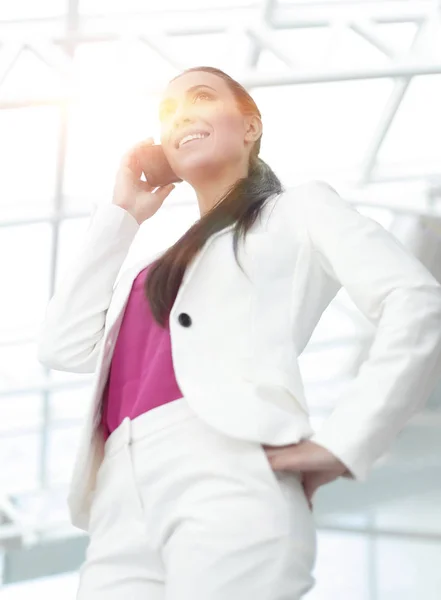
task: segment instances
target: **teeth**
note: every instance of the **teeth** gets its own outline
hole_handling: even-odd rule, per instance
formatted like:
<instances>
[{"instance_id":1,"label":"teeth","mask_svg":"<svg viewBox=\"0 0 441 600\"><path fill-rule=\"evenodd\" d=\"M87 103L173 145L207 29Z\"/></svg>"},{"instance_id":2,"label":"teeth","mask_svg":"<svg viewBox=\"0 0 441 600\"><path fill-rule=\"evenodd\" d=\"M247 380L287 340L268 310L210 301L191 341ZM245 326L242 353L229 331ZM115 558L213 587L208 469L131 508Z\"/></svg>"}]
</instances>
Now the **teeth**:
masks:
<instances>
[{"instance_id":1,"label":"teeth","mask_svg":"<svg viewBox=\"0 0 441 600\"><path fill-rule=\"evenodd\" d=\"M199 133L195 134L191 134L186 136L180 141L179 146L180 147L181 146L188 141L192 140L193 139L202 139L208 136L208 134L207 133L201 134L202 133Z\"/></svg>"}]
</instances>

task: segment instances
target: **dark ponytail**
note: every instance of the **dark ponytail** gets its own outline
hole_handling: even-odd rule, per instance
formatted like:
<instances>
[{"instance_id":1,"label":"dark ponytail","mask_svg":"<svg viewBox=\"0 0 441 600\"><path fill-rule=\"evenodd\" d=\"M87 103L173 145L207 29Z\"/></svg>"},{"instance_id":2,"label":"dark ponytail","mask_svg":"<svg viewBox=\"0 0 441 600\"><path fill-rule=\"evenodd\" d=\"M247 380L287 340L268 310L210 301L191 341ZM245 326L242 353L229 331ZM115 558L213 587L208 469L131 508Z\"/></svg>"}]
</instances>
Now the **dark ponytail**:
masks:
<instances>
[{"instance_id":1,"label":"dark ponytail","mask_svg":"<svg viewBox=\"0 0 441 600\"><path fill-rule=\"evenodd\" d=\"M162 328L166 326L169 314L179 289L187 266L211 235L235 223L233 240L234 254L237 262L237 250L240 237L244 238L248 230L256 220L268 198L283 191L281 182L272 170L259 156L261 137L255 143L250 153L249 169L247 177L239 179L223 196L212 209L206 213L169 248L151 265L145 285L145 294L151 308L154 319ZM234 94L240 110L245 114L257 114L260 118L260 113L254 101L243 86L222 71L212 67L194 67L183 72L206 71L222 77L227 83Z\"/></svg>"}]
</instances>

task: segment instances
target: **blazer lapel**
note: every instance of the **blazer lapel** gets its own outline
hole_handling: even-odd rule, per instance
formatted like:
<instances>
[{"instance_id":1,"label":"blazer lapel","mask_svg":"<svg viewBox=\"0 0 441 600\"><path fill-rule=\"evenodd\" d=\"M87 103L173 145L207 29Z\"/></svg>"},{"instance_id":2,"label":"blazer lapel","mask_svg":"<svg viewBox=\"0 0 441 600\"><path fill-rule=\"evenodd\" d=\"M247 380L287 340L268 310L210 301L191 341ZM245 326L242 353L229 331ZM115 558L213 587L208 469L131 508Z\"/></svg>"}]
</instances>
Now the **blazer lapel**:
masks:
<instances>
[{"instance_id":1,"label":"blazer lapel","mask_svg":"<svg viewBox=\"0 0 441 600\"><path fill-rule=\"evenodd\" d=\"M180 287L171 311L171 316L174 315L177 306L192 278L204 255L214 240L230 231L234 228L235 224L231 224L223 229L211 235L204 245L187 267Z\"/></svg>"}]
</instances>

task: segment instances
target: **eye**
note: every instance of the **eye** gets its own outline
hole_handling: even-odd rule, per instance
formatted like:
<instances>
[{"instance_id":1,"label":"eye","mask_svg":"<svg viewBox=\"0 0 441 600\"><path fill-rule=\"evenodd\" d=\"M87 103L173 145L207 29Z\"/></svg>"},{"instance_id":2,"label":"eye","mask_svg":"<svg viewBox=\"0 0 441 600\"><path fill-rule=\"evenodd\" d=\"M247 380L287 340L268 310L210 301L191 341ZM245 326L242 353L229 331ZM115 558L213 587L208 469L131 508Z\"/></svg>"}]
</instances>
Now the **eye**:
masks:
<instances>
[{"instance_id":1,"label":"eye","mask_svg":"<svg viewBox=\"0 0 441 600\"><path fill-rule=\"evenodd\" d=\"M166 104L165 106L160 109L159 114L159 120L165 120L173 111L173 107ZM193 103L198 99L201 97L210 100L214 99L212 95L204 91L201 91L194 94L193 99Z\"/></svg>"},{"instance_id":2,"label":"eye","mask_svg":"<svg viewBox=\"0 0 441 600\"><path fill-rule=\"evenodd\" d=\"M196 99L202 96L204 96L209 99L213 98L212 97L211 95L206 92L199 92L195 94L194 99Z\"/></svg>"}]
</instances>

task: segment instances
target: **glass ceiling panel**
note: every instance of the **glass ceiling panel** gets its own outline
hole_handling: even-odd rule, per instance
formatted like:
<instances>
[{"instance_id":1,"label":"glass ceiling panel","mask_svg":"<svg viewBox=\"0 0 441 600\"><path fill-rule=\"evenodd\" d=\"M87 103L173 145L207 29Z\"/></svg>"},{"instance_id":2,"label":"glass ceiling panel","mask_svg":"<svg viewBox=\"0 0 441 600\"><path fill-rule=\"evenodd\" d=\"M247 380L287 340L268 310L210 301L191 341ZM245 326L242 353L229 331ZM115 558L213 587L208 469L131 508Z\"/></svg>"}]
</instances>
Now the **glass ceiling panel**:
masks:
<instances>
[{"instance_id":1,"label":"glass ceiling panel","mask_svg":"<svg viewBox=\"0 0 441 600\"><path fill-rule=\"evenodd\" d=\"M441 75L431 75L414 78L410 84L377 157L380 167L402 165L404 172L410 165L413 170L419 169L423 173L431 168L439 170L439 163L441 155L441 120L440 116L441 98Z\"/></svg>"},{"instance_id":2,"label":"glass ceiling panel","mask_svg":"<svg viewBox=\"0 0 441 600\"><path fill-rule=\"evenodd\" d=\"M380 66L386 63L385 55L353 31L349 29L339 28L337 32L330 27L310 28L304 28L277 30L271 33L271 38L277 46L293 58L293 63L303 67L310 67L315 66L319 68L341 65L348 67Z\"/></svg>"},{"instance_id":3,"label":"glass ceiling panel","mask_svg":"<svg viewBox=\"0 0 441 600\"><path fill-rule=\"evenodd\" d=\"M229 33L211 33L207 34L178 36L168 36L166 44L167 50L170 54L178 59L184 68L196 66L213 66L225 70L231 70L231 74L237 70L244 70L246 54L250 46L249 41L245 35L236 35Z\"/></svg>"},{"instance_id":4,"label":"glass ceiling panel","mask_svg":"<svg viewBox=\"0 0 441 600\"><path fill-rule=\"evenodd\" d=\"M361 166L368 144L394 84L388 79L383 80L355 81L285 86L281 88L266 88L254 89L252 93L261 111L264 131L262 142L262 158L271 164L288 186L304 178L336 174L351 179Z\"/></svg>"},{"instance_id":5,"label":"glass ceiling panel","mask_svg":"<svg viewBox=\"0 0 441 600\"><path fill-rule=\"evenodd\" d=\"M403 53L410 48L418 28L417 24L409 22L407 23L387 23L375 24L375 30L382 39L387 40L389 44L391 44L398 53Z\"/></svg>"},{"instance_id":6,"label":"glass ceiling panel","mask_svg":"<svg viewBox=\"0 0 441 600\"><path fill-rule=\"evenodd\" d=\"M43 99L48 96L57 97L63 97L63 90L61 81L55 70L50 67L33 52L25 47L20 53L15 63L6 76L0 87L0 101L10 101L26 99Z\"/></svg>"}]
</instances>

